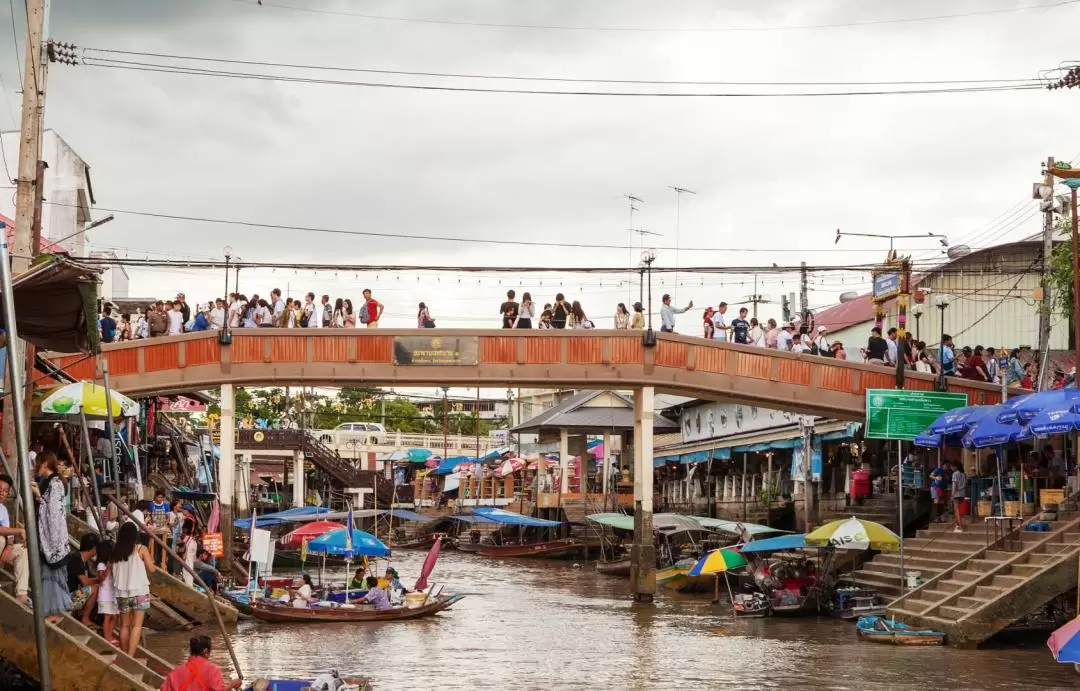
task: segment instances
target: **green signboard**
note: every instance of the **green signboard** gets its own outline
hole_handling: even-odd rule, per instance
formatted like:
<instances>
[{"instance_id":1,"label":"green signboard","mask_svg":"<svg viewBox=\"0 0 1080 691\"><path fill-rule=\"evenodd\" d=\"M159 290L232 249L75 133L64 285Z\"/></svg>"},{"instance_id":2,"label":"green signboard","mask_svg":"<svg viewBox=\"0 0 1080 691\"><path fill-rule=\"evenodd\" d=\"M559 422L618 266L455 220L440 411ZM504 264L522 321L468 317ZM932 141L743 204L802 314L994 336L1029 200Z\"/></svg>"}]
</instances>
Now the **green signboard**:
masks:
<instances>
[{"instance_id":1,"label":"green signboard","mask_svg":"<svg viewBox=\"0 0 1080 691\"><path fill-rule=\"evenodd\" d=\"M865 438L911 441L937 419L943 412L968 405L967 394L887 389L869 389L866 394L866 423L864 431Z\"/></svg>"}]
</instances>

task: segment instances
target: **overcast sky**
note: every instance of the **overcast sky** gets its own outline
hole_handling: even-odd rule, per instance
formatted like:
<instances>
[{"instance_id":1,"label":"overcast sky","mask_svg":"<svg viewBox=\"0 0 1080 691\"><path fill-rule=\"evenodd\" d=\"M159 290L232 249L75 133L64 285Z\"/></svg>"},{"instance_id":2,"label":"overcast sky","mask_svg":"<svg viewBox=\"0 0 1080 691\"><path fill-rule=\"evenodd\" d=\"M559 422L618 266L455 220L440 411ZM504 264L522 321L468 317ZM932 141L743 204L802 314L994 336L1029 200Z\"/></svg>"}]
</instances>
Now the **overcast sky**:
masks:
<instances>
[{"instance_id":1,"label":"overcast sky","mask_svg":"<svg viewBox=\"0 0 1080 691\"><path fill-rule=\"evenodd\" d=\"M658 264L675 265L675 184L698 191L682 203L679 246L768 250L678 253L679 265L852 264L881 260L886 242L849 237L833 248L834 230L903 234L936 231L977 247L1038 231L1039 222L1023 203L1045 157L1080 154L1074 125L1078 92L1045 91L833 98L631 98L454 93L281 83L56 65L50 70L47 120L91 166L99 207L408 235L592 243L624 248L630 240L626 192L644 198L636 223L662 235L646 241L659 249ZM1037 0L838 0L672 0L668 2L574 0L369 2L358 0L270 0L263 7L239 0L52 0L51 36L88 47L316 65L549 77L673 80L837 81L1029 78L1077 55L1073 34L1055 28L1080 25L1080 5L920 22L782 30L783 26L851 23L1025 6ZM303 262L626 267L637 252L369 238L159 220L119 214L91 236L93 246L151 258L218 258L227 243L242 258ZM241 291L265 294L276 285L298 297L308 290L356 299L367 286L388 306L386 326L414 325L417 301L426 300L440 326L494 325L505 288L529 289L540 304L561 290L606 327L618 301L631 302L619 277L356 273L242 271ZM167 297L181 289L194 301L221 294L222 272L132 269L131 295ZM676 292L671 277L657 278L654 293L673 292L696 303L737 302L752 291L750 276L721 279L682 275ZM19 79L6 4L0 7L0 129L17 127ZM322 78L560 89L556 83L458 81L321 71ZM622 31L499 28L361 18L358 14L495 23L647 29ZM857 278L815 277L811 305L829 304ZM765 278L758 291L775 300L796 288L796 275ZM770 29L750 31L658 31L723 27ZM928 251L937 243L920 239L899 246ZM26 20L18 15L19 61ZM762 317L779 316L775 304L762 308ZM732 91L719 85L685 90ZM576 83L573 88L620 88Z\"/></svg>"}]
</instances>

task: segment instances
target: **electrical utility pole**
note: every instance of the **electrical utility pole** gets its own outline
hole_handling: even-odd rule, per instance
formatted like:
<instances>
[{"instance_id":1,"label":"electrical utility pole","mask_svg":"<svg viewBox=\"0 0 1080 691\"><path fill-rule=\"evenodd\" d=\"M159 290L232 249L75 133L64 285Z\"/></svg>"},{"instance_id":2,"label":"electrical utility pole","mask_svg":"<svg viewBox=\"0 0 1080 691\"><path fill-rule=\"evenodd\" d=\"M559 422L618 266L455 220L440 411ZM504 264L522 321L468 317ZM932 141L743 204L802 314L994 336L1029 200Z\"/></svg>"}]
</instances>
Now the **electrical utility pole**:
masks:
<instances>
[{"instance_id":1,"label":"electrical utility pole","mask_svg":"<svg viewBox=\"0 0 1080 691\"><path fill-rule=\"evenodd\" d=\"M800 271L800 311L799 315L802 320L802 328L808 328L808 322L809 306L808 297L808 274L806 262L802 260Z\"/></svg>"},{"instance_id":2,"label":"electrical utility pole","mask_svg":"<svg viewBox=\"0 0 1080 691\"><path fill-rule=\"evenodd\" d=\"M1053 190L1054 178L1049 174L1055 164L1055 158L1049 157L1045 164L1043 185L1050 185L1050 196L1044 203L1045 207L1042 239L1043 243L1042 277L1041 281L1042 297L1039 314L1039 354L1037 391L1044 391L1049 384L1049 376L1050 372L1048 355L1050 346L1051 324L1051 261L1053 248L1054 200Z\"/></svg>"},{"instance_id":3,"label":"electrical utility pole","mask_svg":"<svg viewBox=\"0 0 1080 691\"><path fill-rule=\"evenodd\" d=\"M635 262L633 241L634 225L634 213L639 210L634 203L644 203L643 200L632 194L625 194L624 197L628 200L629 206L629 221L630 243L628 258L628 303L632 301L633 274L635 267Z\"/></svg>"},{"instance_id":4,"label":"electrical utility pole","mask_svg":"<svg viewBox=\"0 0 1080 691\"><path fill-rule=\"evenodd\" d=\"M744 299L744 303L748 303L752 305L752 317L756 319L758 316L758 305L771 303L770 299L762 295L758 291L758 274L754 273L754 290L753 294L748 296Z\"/></svg>"}]
</instances>

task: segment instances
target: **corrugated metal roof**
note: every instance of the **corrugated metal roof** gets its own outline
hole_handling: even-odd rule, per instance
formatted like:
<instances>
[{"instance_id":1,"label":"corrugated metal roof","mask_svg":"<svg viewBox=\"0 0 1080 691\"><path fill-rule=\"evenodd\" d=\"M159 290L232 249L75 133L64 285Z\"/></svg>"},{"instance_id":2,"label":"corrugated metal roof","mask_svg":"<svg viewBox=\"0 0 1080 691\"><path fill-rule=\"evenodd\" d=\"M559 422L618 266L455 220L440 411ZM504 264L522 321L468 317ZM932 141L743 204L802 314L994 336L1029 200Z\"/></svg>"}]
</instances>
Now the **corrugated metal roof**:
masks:
<instances>
[{"instance_id":1,"label":"corrugated metal roof","mask_svg":"<svg viewBox=\"0 0 1080 691\"><path fill-rule=\"evenodd\" d=\"M577 394L531 419L513 428L510 432L534 432L544 428L570 428L595 430L612 429L632 429L634 424L633 402L617 392L599 391L586 391ZM585 405L599 396L606 394L612 396L623 404L619 407L591 407ZM654 413L654 431L677 430L679 425Z\"/></svg>"}]
</instances>

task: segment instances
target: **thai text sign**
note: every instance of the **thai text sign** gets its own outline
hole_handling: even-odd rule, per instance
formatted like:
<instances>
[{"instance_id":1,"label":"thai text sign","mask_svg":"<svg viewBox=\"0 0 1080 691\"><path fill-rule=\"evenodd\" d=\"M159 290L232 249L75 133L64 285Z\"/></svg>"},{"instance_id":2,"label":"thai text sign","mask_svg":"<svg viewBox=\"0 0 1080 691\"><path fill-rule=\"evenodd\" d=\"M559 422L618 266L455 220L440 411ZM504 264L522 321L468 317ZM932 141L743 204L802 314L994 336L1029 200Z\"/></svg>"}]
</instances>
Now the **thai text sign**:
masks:
<instances>
[{"instance_id":1,"label":"thai text sign","mask_svg":"<svg viewBox=\"0 0 1080 691\"><path fill-rule=\"evenodd\" d=\"M901 271L882 271L874 275L873 280L873 299L876 301L883 301L898 295L901 291Z\"/></svg>"},{"instance_id":2,"label":"thai text sign","mask_svg":"<svg viewBox=\"0 0 1080 691\"><path fill-rule=\"evenodd\" d=\"M477 336L450 337L430 336L396 336L394 340L394 365L446 366L478 364L479 340Z\"/></svg>"},{"instance_id":3,"label":"thai text sign","mask_svg":"<svg viewBox=\"0 0 1080 691\"><path fill-rule=\"evenodd\" d=\"M871 389L866 391L866 424L863 435L868 438L911 441L928 427L944 412L966 406L968 402L967 394L906 390L884 389Z\"/></svg>"},{"instance_id":4,"label":"thai text sign","mask_svg":"<svg viewBox=\"0 0 1080 691\"><path fill-rule=\"evenodd\" d=\"M221 533L206 533L202 539L202 545L213 557L222 557L224 553L223 541Z\"/></svg>"}]
</instances>

